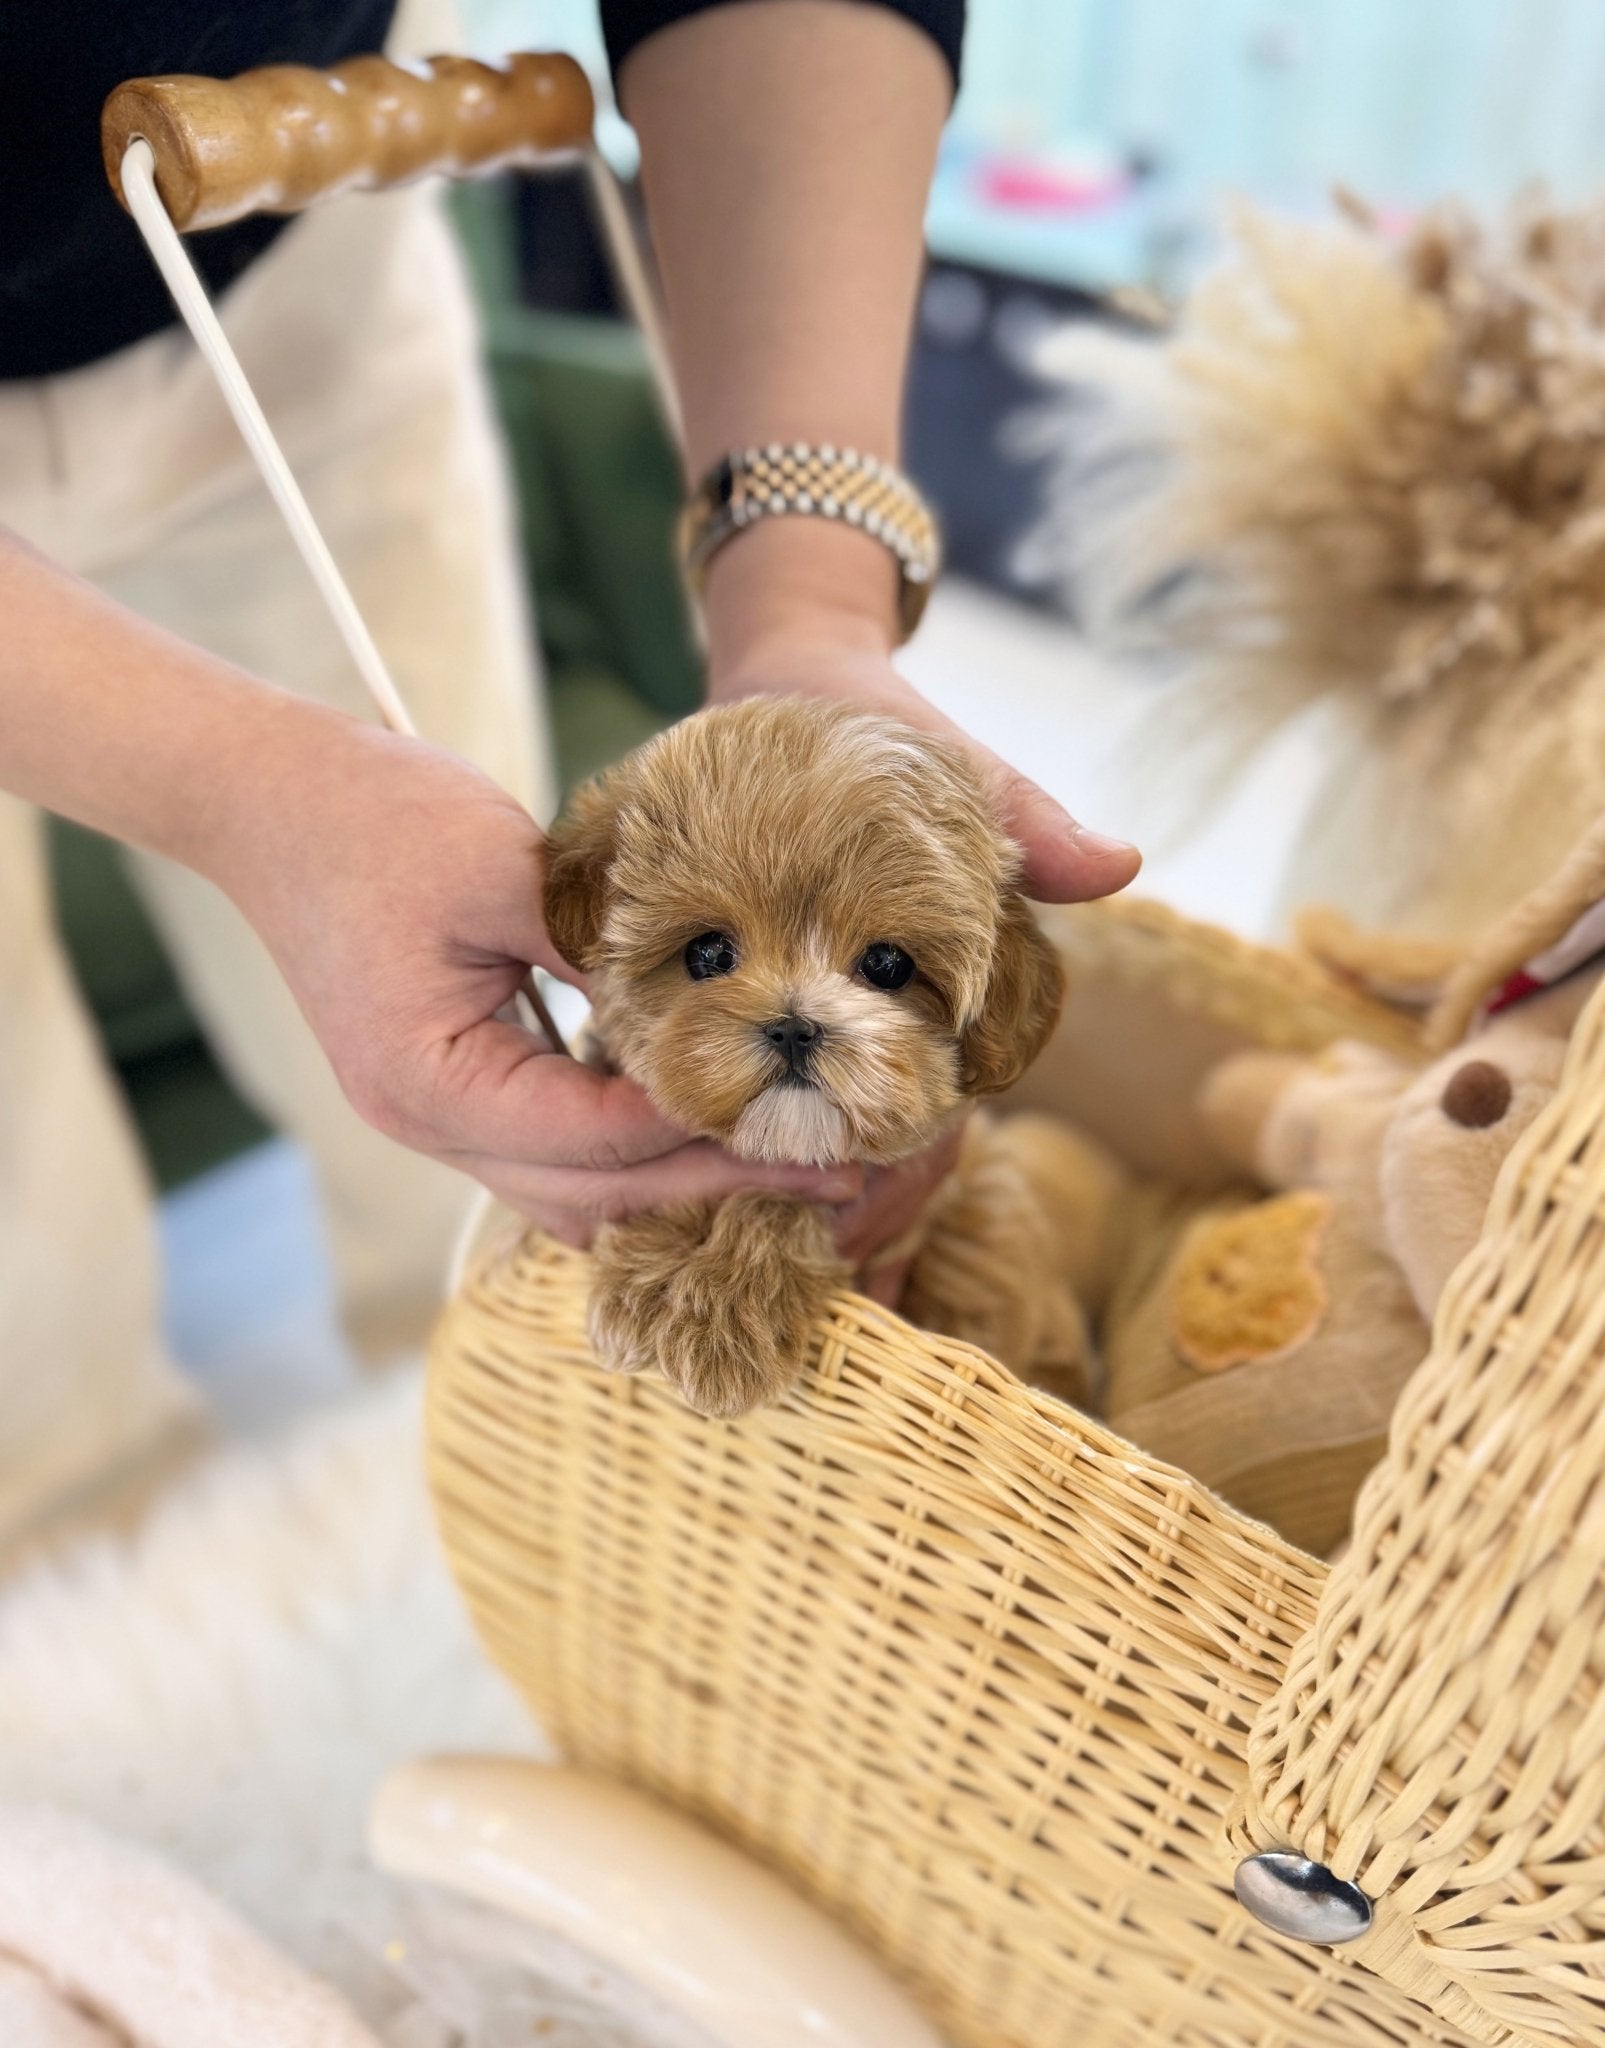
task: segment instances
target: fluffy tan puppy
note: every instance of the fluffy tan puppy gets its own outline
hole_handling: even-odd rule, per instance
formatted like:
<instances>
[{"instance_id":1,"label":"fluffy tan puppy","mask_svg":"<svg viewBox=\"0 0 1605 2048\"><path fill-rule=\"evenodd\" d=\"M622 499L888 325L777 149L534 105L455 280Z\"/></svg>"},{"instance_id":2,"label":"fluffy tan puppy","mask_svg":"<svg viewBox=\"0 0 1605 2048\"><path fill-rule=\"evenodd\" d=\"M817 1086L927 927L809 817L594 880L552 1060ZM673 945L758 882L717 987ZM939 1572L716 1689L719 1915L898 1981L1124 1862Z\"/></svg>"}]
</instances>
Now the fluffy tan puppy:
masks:
<instances>
[{"instance_id":1,"label":"fluffy tan puppy","mask_svg":"<svg viewBox=\"0 0 1605 2048\"><path fill-rule=\"evenodd\" d=\"M666 1116L748 1158L812 1163L897 1161L929 1143L971 1098L1006 1088L1039 1051L1059 1014L1063 974L1017 888L1019 853L1000 831L974 771L955 747L883 719L815 701L759 699L707 710L658 737L576 795L551 831L545 899L548 929L561 954L589 977L595 1033L608 1064L639 1082ZM715 1205L682 1205L603 1227L596 1240L591 1334L600 1359L617 1370L659 1369L701 1413L735 1416L784 1392L802 1367L816 1316L851 1275L835 1249L829 1211L787 1195L747 1192Z\"/></svg>"}]
</instances>

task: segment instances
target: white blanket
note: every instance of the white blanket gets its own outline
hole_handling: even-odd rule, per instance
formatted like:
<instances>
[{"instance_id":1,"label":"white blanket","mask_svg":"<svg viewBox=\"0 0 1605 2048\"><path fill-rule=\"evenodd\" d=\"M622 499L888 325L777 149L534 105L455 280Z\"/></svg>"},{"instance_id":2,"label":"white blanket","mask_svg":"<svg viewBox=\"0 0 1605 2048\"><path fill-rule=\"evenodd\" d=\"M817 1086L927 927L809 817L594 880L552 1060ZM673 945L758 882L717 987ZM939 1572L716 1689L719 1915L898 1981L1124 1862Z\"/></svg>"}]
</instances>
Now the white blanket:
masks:
<instances>
[{"instance_id":1,"label":"white blanket","mask_svg":"<svg viewBox=\"0 0 1605 2048\"><path fill-rule=\"evenodd\" d=\"M0 1589L0 1800L50 1803L159 1852L237 1911L260 1935L341 1994L390 2048L492 2037L495 1999L547 2024L541 2040L597 2048L684 2038L628 1999L629 2024L619 2019L621 1988L578 1974L574 1958L530 1943L548 1982L444 1953L438 1937L452 1917L375 1873L362 1848L370 1792L392 1765L436 1749L547 1753L524 1708L479 1651L437 1549L422 1481L418 1377L410 1374L304 1426L280 1448L228 1452L180 1486L132 1542L99 1540ZM9 1981L19 2043L29 2000L39 2042L97 2048L118 2037L58 2003L52 2022L77 2032L44 2033L40 1987L12 1968ZM63 1964L92 1940L88 1926L77 1927L51 1974L68 1987L82 1980Z\"/></svg>"},{"instance_id":2,"label":"white blanket","mask_svg":"<svg viewBox=\"0 0 1605 2048\"><path fill-rule=\"evenodd\" d=\"M19 2040L59 2048L126 2043L132 2048L221 2048L225 2044L271 2043L273 2048L379 2048L375 2037L340 1996L291 1963L204 1889L163 1860L72 1815L39 1805L0 1804L0 2038L14 2048Z\"/></svg>"}]
</instances>

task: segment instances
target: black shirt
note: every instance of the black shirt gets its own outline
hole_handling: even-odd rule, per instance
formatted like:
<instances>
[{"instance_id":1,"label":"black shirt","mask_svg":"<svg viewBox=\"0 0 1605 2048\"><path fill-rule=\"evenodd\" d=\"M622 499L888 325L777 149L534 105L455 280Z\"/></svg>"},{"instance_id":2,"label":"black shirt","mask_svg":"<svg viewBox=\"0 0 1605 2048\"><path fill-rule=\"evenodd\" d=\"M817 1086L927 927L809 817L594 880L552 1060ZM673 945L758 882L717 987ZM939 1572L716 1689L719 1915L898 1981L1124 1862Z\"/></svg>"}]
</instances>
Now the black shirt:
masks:
<instances>
[{"instance_id":1,"label":"black shirt","mask_svg":"<svg viewBox=\"0 0 1605 2048\"><path fill-rule=\"evenodd\" d=\"M722 0L601 0L599 9L611 67L616 78L624 61L634 47L658 29L699 12ZM880 4L904 15L932 36L945 57L957 89L967 0L878 0Z\"/></svg>"},{"instance_id":2,"label":"black shirt","mask_svg":"<svg viewBox=\"0 0 1605 2048\"><path fill-rule=\"evenodd\" d=\"M69 370L99 359L167 325L176 317L143 242L110 191L101 161L98 120L105 97L125 79L171 72L229 77L264 64L290 62L322 67L383 47L398 0L134 0L9 0L0 29L0 132L7 146L6 189L0 204L0 379L26 378ZM212 291L221 293L287 224L282 217L260 216L189 237L190 251ZM614 67L653 30L721 0L602 0L603 23ZM964 0L879 0L928 28L957 75Z\"/></svg>"}]
</instances>

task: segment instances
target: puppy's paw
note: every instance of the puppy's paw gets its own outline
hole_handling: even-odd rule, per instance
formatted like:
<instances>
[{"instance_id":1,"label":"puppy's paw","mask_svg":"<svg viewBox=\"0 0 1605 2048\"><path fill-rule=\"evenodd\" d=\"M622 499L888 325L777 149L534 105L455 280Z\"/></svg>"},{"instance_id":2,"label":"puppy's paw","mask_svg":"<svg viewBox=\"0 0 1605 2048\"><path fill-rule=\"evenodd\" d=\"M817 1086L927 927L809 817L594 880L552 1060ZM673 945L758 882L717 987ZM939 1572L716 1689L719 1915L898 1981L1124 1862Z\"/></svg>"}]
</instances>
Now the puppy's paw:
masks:
<instances>
[{"instance_id":1,"label":"puppy's paw","mask_svg":"<svg viewBox=\"0 0 1605 2048\"><path fill-rule=\"evenodd\" d=\"M733 1197L720 1207L706 1239L686 1265L667 1323L673 1334L663 1342L664 1369L693 1410L711 1416L734 1417L782 1397L805 1367L824 1302L847 1275L834 1250L828 1216L822 1210L783 1196L753 1193Z\"/></svg>"},{"instance_id":2,"label":"puppy's paw","mask_svg":"<svg viewBox=\"0 0 1605 2048\"><path fill-rule=\"evenodd\" d=\"M830 1293L846 1279L824 1212L788 1197L752 1193L733 1197L716 1210L668 1211L610 1226L598 1236L591 1320L593 1342L603 1363L616 1371L660 1370L696 1412L713 1417L736 1417L785 1394L806 1363L817 1319Z\"/></svg>"},{"instance_id":3,"label":"puppy's paw","mask_svg":"<svg viewBox=\"0 0 1605 2048\"><path fill-rule=\"evenodd\" d=\"M735 1419L782 1397L798 1377L807 1358L806 1331L777 1332L767 1328L749 1327L740 1316L720 1315L670 1325L670 1337L663 1350L666 1375L693 1412L712 1418Z\"/></svg>"},{"instance_id":4,"label":"puppy's paw","mask_svg":"<svg viewBox=\"0 0 1605 2048\"><path fill-rule=\"evenodd\" d=\"M602 1227L593 1246L594 1274L588 1314L588 1333L598 1361L608 1371L628 1374L665 1369L664 1339L672 1320L677 1285L688 1261L705 1240L716 1213L708 1207L678 1207Z\"/></svg>"},{"instance_id":5,"label":"puppy's paw","mask_svg":"<svg viewBox=\"0 0 1605 2048\"><path fill-rule=\"evenodd\" d=\"M605 1371L628 1375L650 1370L657 1361L652 1337L660 1315L648 1293L627 1288L594 1292L589 1305L588 1334L593 1352Z\"/></svg>"}]
</instances>

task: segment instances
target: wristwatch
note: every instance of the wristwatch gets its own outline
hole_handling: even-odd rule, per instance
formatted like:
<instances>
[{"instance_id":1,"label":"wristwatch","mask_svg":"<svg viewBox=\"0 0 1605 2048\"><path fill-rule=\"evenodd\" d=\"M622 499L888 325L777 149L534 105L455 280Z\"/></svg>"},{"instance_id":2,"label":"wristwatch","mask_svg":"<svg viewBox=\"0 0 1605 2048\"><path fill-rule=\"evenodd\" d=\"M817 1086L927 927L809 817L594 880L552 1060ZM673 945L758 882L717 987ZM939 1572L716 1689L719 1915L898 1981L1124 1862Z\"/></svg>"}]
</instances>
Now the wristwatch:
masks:
<instances>
[{"instance_id":1,"label":"wristwatch","mask_svg":"<svg viewBox=\"0 0 1605 2048\"><path fill-rule=\"evenodd\" d=\"M766 517L795 515L823 517L860 529L886 546L900 565L900 635L905 641L916 627L941 565L941 539L933 514L911 482L894 467L850 448L794 442L765 444L730 453L710 470L685 504L680 530L681 562L692 594L700 596L708 562L720 547L745 528Z\"/></svg>"}]
</instances>

